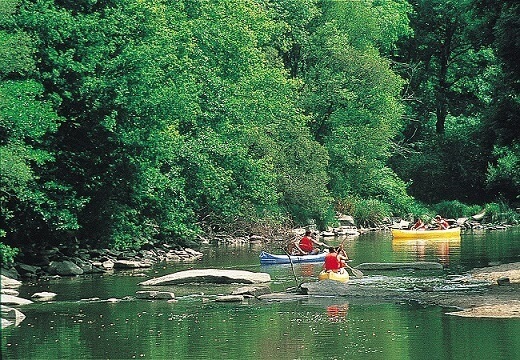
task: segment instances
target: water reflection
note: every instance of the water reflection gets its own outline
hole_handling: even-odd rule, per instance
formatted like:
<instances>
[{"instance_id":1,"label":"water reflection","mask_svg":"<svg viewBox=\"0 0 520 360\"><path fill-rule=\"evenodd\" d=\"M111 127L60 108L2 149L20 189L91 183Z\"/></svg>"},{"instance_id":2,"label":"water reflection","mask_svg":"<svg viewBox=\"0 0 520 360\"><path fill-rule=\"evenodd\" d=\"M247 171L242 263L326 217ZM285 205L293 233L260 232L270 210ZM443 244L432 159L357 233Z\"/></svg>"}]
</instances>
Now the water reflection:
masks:
<instances>
[{"instance_id":1,"label":"water reflection","mask_svg":"<svg viewBox=\"0 0 520 360\"><path fill-rule=\"evenodd\" d=\"M392 239L392 250L395 252L403 252L414 256L417 261L424 261L433 255L436 257L439 262L446 266L450 265L450 254L460 254L461 242L461 237L453 237L455 238L423 239Z\"/></svg>"},{"instance_id":2,"label":"water reflection","mask_svg":"<svg viewBox=\"0 0 520 360\"><path fill-rule=\"evenodd\" d=\"M330 321L334 322L338 322L342 321L346 319L349 307L349 303L343 303L345 304L335 305L331 305L327 306L327 314L329 318Z\"/></svg>"},{"instance_id":3,"label":"water reflection","mask_svg":"<svg viewBox=\"0 0 520 360\"><path fill-rule=\"evenodd\" d=\"M444 314L445 309L408 302L396 303L376 299L368 301L363 297L310 297L295 301L263 301L252 299L239 303L215 303L212 295L230 293L231 285L181 285L163 288L176 294L178 302L124 300L142 289L138 284L144 279L121 272L110 274L58 279L24 284L19 290L23 298L40 291L50 291L59 294L53 302L32 304L22 309L28 318L18 326L2 329L1 357L11 359L122 359L141 358L164 359L307 359L340 359L361 358L365 360L464 359L507 360L518 358L520 351L520 322L516 319L476 319L456 318ZM464 283L453 277L475 267L485 266L491 263L520 261L520 231L513 229L505 232L463 234L462 239L393 241L390 233L369 233L343 242L352 260L351 266L367 262L441 261L449 265L449 271L366 271L363 279L352 279L350 284L362 289L369 288L402 291L450 291L464 287L471 290L481 285ZM196 263L164 264L142 271L148 277L160 276L189 268L232 268L269 273L272 279L270 286L273 292L284 291L304 281L315 281L322 263L261 266L258 257L262 247L244 247L217 246L204 249L204 258ZM116 303L80 299L104 299L117 298L122 300ZM333 239L329 243L338 243L343 240Z\"/></svg>"},{"instance_id":4,"label":"water reflection","mask_svg":"<svg viewBox=\"0 0 520 360\"><path fill-rule=\"evenodd\" d=\"M299 267L299 275L304 278L309 277L314 277L317 271L321 270L321 266L322 267L321 263L302 263Z\"/></svg>"}]
</instances>

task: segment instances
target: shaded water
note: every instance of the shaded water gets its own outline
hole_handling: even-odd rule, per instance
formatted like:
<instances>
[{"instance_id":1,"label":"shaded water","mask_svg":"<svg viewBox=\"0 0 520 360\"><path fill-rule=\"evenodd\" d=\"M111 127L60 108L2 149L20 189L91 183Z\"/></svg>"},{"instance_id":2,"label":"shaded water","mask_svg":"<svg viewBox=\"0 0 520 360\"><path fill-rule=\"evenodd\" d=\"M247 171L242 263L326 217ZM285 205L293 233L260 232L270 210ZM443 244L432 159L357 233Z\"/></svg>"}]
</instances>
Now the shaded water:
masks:
<instances>
[{"instance_id":1,"label":"shaded water","mask_svg":"<svg viewBox=\"0 0 520 360\"><path fill-rule=\"evenodd\" d=\"M161 264L151 269L46 281L22 285L19 296L28 297L36 291L51 291L58 294L54 302L34 304L21 308L27 317L19 326L2 329L2 359L125 359L138 358L161 359L346 359L355 356L362 359L504 359L518 359L520 352L520 319L482 319L460 318L446 315L443 308L406 303L348 301L340 297L318 297L292 302L265 302L251 299L241 303L217 303L212 301L214 294L229 293L232 285L180 285L163 288L176 294L178 302L136 300L131 297L141 288L137 284L145 279L189 268L231 268L267 272L272 276L272 291L283 291L297 282L314 281L321 264L294 264L294 273L289 265L260 266L258 258L261 247L212 246L204 249L204 260L195 264ZM352 260L351 266L366 262L440 261L447 267L443 272L405 271L365 272L365 285L405 288L420 284L433 284L438 287L449 286L450 276L493 263L520 261L520 231L513 229L507 231L463 234L460 241L447 240L395 242L388 233L372 233L345 240L344 244ZM338 243L343 239L326 239L331 243ZM106 302L110 298L121 299L114 303ZM95 297L101 300L84 300Z\"/></svg>"}]
</instances>

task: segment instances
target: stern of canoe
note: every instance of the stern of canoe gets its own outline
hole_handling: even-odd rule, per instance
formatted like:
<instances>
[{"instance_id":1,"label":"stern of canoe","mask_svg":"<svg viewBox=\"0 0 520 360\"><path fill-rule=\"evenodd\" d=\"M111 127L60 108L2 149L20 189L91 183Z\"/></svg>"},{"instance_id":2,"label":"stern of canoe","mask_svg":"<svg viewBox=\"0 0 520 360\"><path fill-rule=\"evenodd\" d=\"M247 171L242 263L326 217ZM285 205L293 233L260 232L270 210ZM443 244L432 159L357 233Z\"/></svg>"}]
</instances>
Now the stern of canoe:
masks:
<instances>
[{"instance_id":1,"label":"stern of canoe","mask_svg":"<svg viewBox=\"0 0 520 360\"><path fill-rule=\"evenodd\" d=\"M331 280L341 282L346 282L349 280L349 276L348 272L344 269L341 269L343 270L339 272L329 271L321 271L318 277L319 280Z\"/></svg>"}]
</instances>

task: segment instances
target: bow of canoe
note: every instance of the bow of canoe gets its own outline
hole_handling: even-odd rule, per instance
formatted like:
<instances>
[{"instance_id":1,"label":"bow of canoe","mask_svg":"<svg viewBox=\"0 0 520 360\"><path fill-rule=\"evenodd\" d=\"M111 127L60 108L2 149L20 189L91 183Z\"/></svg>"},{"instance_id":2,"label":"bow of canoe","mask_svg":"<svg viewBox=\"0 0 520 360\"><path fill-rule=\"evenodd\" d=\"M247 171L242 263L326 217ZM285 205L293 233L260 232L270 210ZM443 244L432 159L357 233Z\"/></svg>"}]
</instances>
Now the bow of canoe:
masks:
<instances>
[{"instance_id":1,"label":"bow of canoe","mask_svg":"<svg viewBox=\"0 0 520 360\"><path fill-rule=\"evenodd\" d=\"M326 271L324 270L320 272L319 277L318 275L319 280L332 280L342 282L346 282L349 280L349 276L348 272L344 269L341 269L343 270L337 272L331 271Z\"/></svg>"}]
</instances>

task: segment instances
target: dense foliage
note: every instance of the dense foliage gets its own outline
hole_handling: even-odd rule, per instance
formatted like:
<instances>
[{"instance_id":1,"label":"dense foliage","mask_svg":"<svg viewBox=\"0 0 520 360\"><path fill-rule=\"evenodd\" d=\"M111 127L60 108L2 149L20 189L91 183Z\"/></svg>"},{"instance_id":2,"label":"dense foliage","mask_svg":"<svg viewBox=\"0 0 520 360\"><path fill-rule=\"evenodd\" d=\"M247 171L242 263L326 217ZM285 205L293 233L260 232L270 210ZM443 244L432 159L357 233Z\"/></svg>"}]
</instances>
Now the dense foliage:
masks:
<instances>
[{"instance_id":1,"label":"dense foliage","mask_svg":"<svg viewBox=\"0 0 520 360\"><path fill-rule=\"evenodd\" d=\"M339 1L295 0L123 1L6 0L0 2L0 231L2 253L14 256L17 247L39 248L60 243L70 246L108 246L124 250L157 240L180 245L194 241L201 232L223 231L249 233L266 225L305 224L313 218L321 228L331 222L336 211L349 212L368 225L386 216L423 212L426 207L413 198L429 203L456 200L477 204L499 198L502 205L517 202L520 186L520 145L518 141L518 66L511 49L519 46L508 29L518 29L519 7L514 1L427 1L383 0ZM491 12L477 11L485 6L495 9Z\"/></svg>"},{"instance_id":2,"label":"dense foliage","mask_svg":"<svg viewBox=\"0 0 520 360\"><path fill-rule=\"evenodd\" d=\"M435 0L413 1L414 11L410 21L415 35L401 41L394 57L402 65L396 69L409 81L403 92L406 106L407 126L398 140L400 147L392 159L392 167L402 179L410 179L409 194L427 203L433 203L445 200L460 200L473 205L498 199L512 207L518 207L520 190L518 179L520 167L518 148L519 131L518 84L519 71L516 57L520 45L518 41L520 5L515 1L471 0L457 1Z\"/></svg>"}]
</instances>

